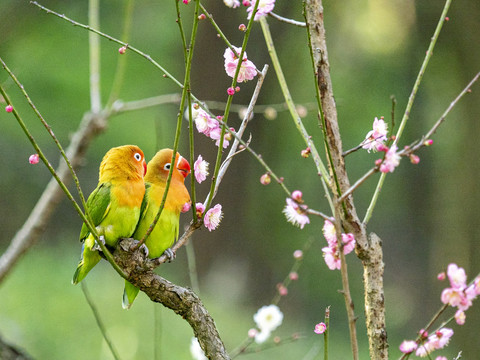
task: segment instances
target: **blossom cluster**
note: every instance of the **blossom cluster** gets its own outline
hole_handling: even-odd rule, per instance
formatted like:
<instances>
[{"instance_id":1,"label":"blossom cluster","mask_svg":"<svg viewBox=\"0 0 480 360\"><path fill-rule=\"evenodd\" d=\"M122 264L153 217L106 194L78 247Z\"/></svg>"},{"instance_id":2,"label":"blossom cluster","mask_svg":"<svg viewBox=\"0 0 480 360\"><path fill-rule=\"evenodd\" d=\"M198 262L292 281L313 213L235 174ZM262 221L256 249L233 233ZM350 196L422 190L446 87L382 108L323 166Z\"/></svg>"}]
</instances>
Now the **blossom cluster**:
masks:
<instances>
[{"instance_id":1,"label":"blossom cluster","mask_svg":"<svg viewBox=\"0 0 480 360\"><path fill-rule=\"evenodd\" d=\"M261 307L253 317L255 322L257 326L260 331L253 330L249 331L250 336L255 338L256 343L263 343L270 337L271 333L281 325L283 320L283 314L280 310L278 306L271 304L273 305L265 306Z\"/></svg>"},{"instance_id":2,"label":"blossom cluster","mask_svg":"<svg viewBox=\"0 0 480 360\"><path fill-rule=\"evenodd\" d=\"M416 356L423 357L427 357L432 351L436 350L441 349L448 345L450 339L453 335L453 330L449 328L441 328L434 333L429 336L427 332L423 330L420 332L423 343L419 345L416 341L410 340L406 340L401 343L400 347L400 351L406 354L409 354L415 351Z\"/></svg>"},{"instance_id":3,"label":"blossom cluster","mask_svg":"<svg viewBox=\"0 0 480 360\"><path fill-rule=\"evenodd\" d=\"M456 322L460 325L463 325L465 321L465 311L472 305L472 301L480 294L480 276L477 276L471 285L467 286L467 277L463 268L457 266L457 265L453 263L448 265L447 272L447 276L450 283L450 287L444 289L441 295L441 299L442 303L447 304L458 309L455 315Z\"/></svg>"},{"instance_id":4,"label":"blossom cluster","mask_svg":"<svg viewBox=\"0 0 480 360\"><path fill-rule=\"evenodd\" d=\"M329 221L326 219L323 228L323 233L326 240L327 240L328 246L322 249L325 262L330 270L341 269L341 261L339 247L335 226ZM347 234L341 233L342 243L344 255L350 253L355 247L356 242L353 234L349 233Z\"/></svg>"},{"instance_id":5,"label":"blossom cluster","mask_svg":"<svg viewBox=\"0 0 480 360\"><path fill-rule=\"evenodd\" d=\"M216 146L220 146L220 140L222 128L218 120L221 120L221 116L217 119L211 117L205 110L201 109L198 104L194 104L192 111L192 116L198 131L199 132L216 141ZM224 148L228 147L232 136L229 132L226 132L224 136L223 147ZM234 129L232 128L229 130L234 131Z\"/></svg>"},{"instance_id":6,"label":"blossom cluster","mask_svg":"<svg viewBox=\"0 0 480 360\"><path fill-rule=\"evenodd\" d=\"M465 322L465 311L472 305L472 301L480 294L480 276L477 276L471 284L467 286L467 277L464 269L453 263L448 265L446 277L444 272L438 275L438 280L444 280L447 276L449 280L450 286L442 291L441 298L442 303L447 304L458 309L455 315L456 323L462 326ZM425 357L435 350L441 349L447 345L454 332L452 329L443 327L436 331L430 335L424 330L420 330L420 339L416 341L412 340L406 340L401 343L400 349L403 353L408 354L413 352L420 357Z\"/></svg>"},{"instance_id":7,"label":"blossom cluster","mask_svg":"<svg viewBox=\"0 0 480 360\"><path fill-rule=\"evenodd\" d=\"M382 116L379 120L376 116L373 123L373 130L369 131L366 136L362 144L363 149L365 149L369 152L373 150L374 151L380 151L381 146L383 145L387 139L388 127Z\"/></svg>"}]
</instances>

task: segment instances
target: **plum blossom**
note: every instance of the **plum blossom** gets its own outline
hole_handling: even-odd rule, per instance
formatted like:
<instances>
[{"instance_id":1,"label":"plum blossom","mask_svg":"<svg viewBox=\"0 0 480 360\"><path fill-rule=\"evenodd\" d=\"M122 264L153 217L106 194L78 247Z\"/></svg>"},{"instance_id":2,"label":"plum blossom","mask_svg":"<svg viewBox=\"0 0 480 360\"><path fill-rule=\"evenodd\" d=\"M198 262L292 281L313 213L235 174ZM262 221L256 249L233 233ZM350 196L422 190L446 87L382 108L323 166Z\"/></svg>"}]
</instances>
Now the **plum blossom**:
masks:
<instances>
[{"instance_id":1,"label":"plum blossom","mask_svg":"<svg viewBox=\"0 0 480 360\"><path fill-rule=\"evenodd\" d=\"M261 307L253 317L256 324L260 332L256 334L255 339L256 343L261 343L268 339L273 331L279 327L282 323L283 319L283 314L277 306L272 304L273 305L265 306Z\"/></svg>"},{"instance_id":2,"label":"plum blossom","mask_svg":"<svg viewBox=\"0 0 480 360\"><path fill-rule=\"evenodd\" d=\"M328 246L323 248L322 249L324 260L327 265L329 269L334 270L341 268L341 261L336 232L335 227L330 221L326 220L323 227L323 233L326 240L327 240ZM354 250L356 242L353 234L349 233L348 234L342 233L341 235L344 254L347 254Z\"/></svg>"},{"instance_id":3,"label":"plum blossom","mask_svg":"<svg viewBox=\"0 0 480 360\"><path fill-rule=\"evenodd\" d=\"M211 117L210 116L205 110L198 108L200 109L194 109L194 111L192 112L197 130L201 133L205 134L206 136L210 136L210 132L214 129L218 128L219 124L217 120Z\"/></svg>"},{"instance_id":4,"label":"plum blossom","mask_svg":"<svg viewBox=\"0 0 480 360\"><path fill-rule=\"evenodd\" d=\"M239 59L237 53L239 56L241 52L241 48L233 46L234 51L235 50L236 54L229 48L226 49L224 53L224 64L227 75L233 78L235 74ZM257 71L255 65L251 61L247 59L246 50L243 54L243 58L242 62L237 79L238 82L245 82L253 79L257 75Z\"/></svg>"},{"instance_id":5,"label":"plum blossom","mask_svg":"<svg viewBox=\"0 0 480 360\"><path fill-rule=\"evenodd\" d=\"M447 275L449 280L452 287L452 288L459 289L466 287L466 285L467 277L464 269L460 267L459 267L455 264L453 263L448 265L447 271Z\"/></svg>"},{"instance_id":6,"label":"plum blossom","mask_svg":"<svg viewBox=\"0 0 480 360\"><path fill-rule=\"evenodd\" d=\"M286 201L287 204L283 210L288 222L294 224L292 225L299 226L302 230L305 225L310 223L308 216L306 215L306 211L307 207L305 205L301 205L296 202L290 198L287 198Z\"/></svg>"},{"instance_id":7,"label":"plum blossom","mask_svg":"<svg viewBox=\"0 0 480 360\"><path fill-rule=\"evenodd\" d=\"M362 143L362 147L369 152L372 150L374 151L380 151L379 147L384 144L387 139L387 131L388 133L387 125L381 116L379 120L376 116L373 123L373 130L368 132L365 139Z\"/></svg>"},{"instance_id":8,"label":"plum blossom","mask_svg":"<svg viewBox=\"0 0 480 360\"><path fill-rule=\"evenodd\" d=\"M223 0L224 4L228 7L232 8L236 8L240 6L240 1L238 0Z\"/></svg>"},{"instance_id":9,"label":"plum blossom","mask_svg":"<svg viewBox=\"0 0 480 360\"><path fill-rule=\"evenodd\" d=\"M417 349L418 345L414 340L405 340L400 344L399 348L402 353L407 354L411 353Z\"/></svg>"},{"instance_id":10,"label":"plum blossom","mask_svg":"<svg viewBox=\"0 0 480 360\"><path fill-rule=\"evenodd\" d=\"M393 172L394 170L399 164L401 158L399 154L398 156L397 150L397 146L395 144L390 147L390 149L386 152L384 161L381 163L380 167L380 171L383 173Z\"/></svg>"},{"instance_id":11,"label":"plum blossom","mask_svg":"<svg viewBox=\"0 0 480 360\"><path fill-rule=\"evenodd\" d=\"M188 212L191 208L191 202L186 202L182 207L181 212L184 213Z\"/></svg>"},{"instance_id":12,"label":"plum blossom","mask_svg":"<svg viewBox=\"0 0 480 360\"><path fill-rule=\"evenodd\" d=\"M275 4L275 0L259 0L257 11L255 14L254 20L257 21L262 17L266 16L269 13L274 9ZM254 8L255 2L255 0L252 0L249 7L247 9L248 17L246 18L250 19Z\"/></svg>"},{"instance_id":13,"label":"plum blossom","mask_svg":"<svg viewBox=\"0 0 480 360\"><path fill-rule=\"evenodd\" d=\"M448 265L447 274L451 287L446 288L442 291L441 298L442 303L447 304L453 307L457 307L462 312L466 311L472 304L472 302L479 294L477 287L478 283L478 279L477 277L470 286L467 286L467 278L464 269L452 263ZM465 322L464 316L459 313L458 318L456 317L457 322Z\"/></svg>"},{"instance_id":14,"label":"plum blossom","mask_svg":"<svg viewBox=\"0 0 480 360\"><path fill-rule=\"evenodd\" d=\"M8 113L11 113L13 111L13 107L12 105L8 105L5 107L5 111Z\"/></svg>"},{"instance_id":15,"label":"plum blossom","mask_svg":"<svg viewBox=\"0 0 480 360\"><path fill-rule=\"evenodd\" d=\"M219 225L223 215L222 214L222 205L218 204L211 208L205 213L204 220L204 224L207 228L210 231L215 230Z\"/></svg>"},{"instance_id":16,"label":"plum blossom","mask_svg":"<svg viewBox=\"0 0 480 360\"><path fill-rule=\"evenodd\" d=\"M209 164L207 161L203 160L202 156L200 154L194 164L194 171L195 177L197 181L199 184L204 181L206 180L206 178L209 174L208 170Z\"/></svg>"},{"instance_id":17,"label":"plum blossom","mask_svg":"<svg viewBox=\"0 0 480 360\"><path fill-rule=\"evenodd\" d=\"M326 331L327 327L325 323L321 322L317 324L316 323L314 330L315 333L318 334L322 334Z\"/></svg>"}]
</instances>

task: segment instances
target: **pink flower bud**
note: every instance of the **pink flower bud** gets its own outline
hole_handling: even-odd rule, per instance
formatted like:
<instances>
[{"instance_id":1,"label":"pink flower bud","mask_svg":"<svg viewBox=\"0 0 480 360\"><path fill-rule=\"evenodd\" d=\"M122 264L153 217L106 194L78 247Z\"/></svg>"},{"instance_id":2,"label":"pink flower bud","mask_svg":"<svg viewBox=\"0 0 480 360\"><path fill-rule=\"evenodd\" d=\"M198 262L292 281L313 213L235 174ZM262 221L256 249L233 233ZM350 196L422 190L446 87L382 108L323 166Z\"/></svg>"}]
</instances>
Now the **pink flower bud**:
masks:
<instances>
[{"instance_id":1,"label":"pink flower bud","mask_svg":"<svg viewBox=\"0 0 480 360\"><path fill-rule=\"evenodd\" d=\"M293 254L293 257L297 260L299 260L303 258L303 251L301 250L295 250Z\"/></svg>"},{"instance_id":2,"label":"pink flower bud","mask_svg":"<svg viewBox=\"0 0 480 360\"><path fill-rule=\"evenodd\" d=\"M301 191L300 190L296 190L292 192L292 194L291 198L296 201L299 202L303 202L302 197L303 195Z\"/></svg>"},{"instance_id":3,"label":"pink flower bud","mask_svg":"<svg viewBox=\"0 0 480 360\"><path fill-rule=\"evenodd\" d=\"M240 91L240 87L238 86L235 87L235 92L239 92Z\"/></svg>"},{"instance_id":4,"label":"pink flower bud","mask_svg":"<svg viewBox=\"0 0 480 360\"><path fill-rule=\"evenodd\" d=\"M245 32L247 28L245 24L244 25L243 23L239 25L238 29L241 31Z\"/></svg>"},{"instance_id":5,"label":"pink flower bud","mask_svg":"<svg viewBox=\"0 0 480 360\"><path fill-rule=\"evenodd\" d=\"M206 19L206 15L202 13L202 15L201 13L198 17L199 20L203 20Z\"/></svg>"},{"instance_id":6,"label":"pink flower bud","mask_svg":"<svg viewBox=\"0 0 480 360\"><path fill-rule=\"evenodd\" d=\"M5 107L5 111L8 113L11 113L13 111L13 107L12 105L8 105Z\"/></svg>"},{"instance_id":7,"label":"pink flower bud","mask_svg":"<svg viewBox=\"0 0 480 360\"><path fill-rule=\"evenodd\" d=\"M125 46L121 46L123 47L120 47L118 51L119 51L120 54L125 54L125 53L127 49L127 47Z\"/></svg>"},{"instance_id":8,"label":"pink flower bud","mask_svg":"<svg viewBox=\"0 0 480 360\"><path fill-rule=\"evenodd\" d=\"M198 217L202 217L205 210L205 207L203 203L196 203L196 213Z\"/></svg>"},{"instance_id":9,"label":"pink flower bud","mask_svg":"<svg viewBox=\"0 0 480 360\"><path fill-rule=\"evenodd\" d=\"M299 277L297 272L290 272L289 276L290 280L294 281L298 280Z\"/></svg>"},{"instance_id":10,"label":"pink flower bud","mask_svg":"<svg viewBox=\"0 0 480 360\"><path fill-rule=\"evenodd\" d=\"M231 96L235 94L235 89L233 87L229 87L227 90L227 94Z\"/></svg>"},{"instance_id":11,"label":"pink flower bud","mask_svg":"<svg viewBox=\"0 0 480 360\"><path fill-rule=\"evenodd\" d=\"M278 291L280 296L286 296L288 293L288 289L282 284L278 284L277 287Z\"/></svg>"},{"instance_id":12,"label":"pink flower bud","mask_svg":"<svg viewBox=\"0 0 480 360\"><path fill-rule=\"evenodd\" d=\"M437 275L437 279L441 281L445 280L446 276L445 272L442 272Z\"/></svg>"},{"instance_id":13,"label":"pink flower bud","mask_svg":"<svg viewBox=\"0 0 480 360\"><path fill-rule=\"evenodd\" d=\"M194 109L197 110L200 108L200 107L198 103L194 103L193 106Z\"/></svg>"},{"instance_id":14,"label":"pink flower bud","mask_svg":"<svg viewBox=\"0 0 480 360\"><path fill-rule=\"evenodd\" d=\"M426 146L431 146L433 144L433 140L431 139L429 139L425 141L424 144Z\"/></svg>"},{"instance_id":15,"label":"pink flower bud","mask_svg":"<svg viewBox=\"0 0 480 360\"><path fill-rule=\"evenodd\" d=\"M185 4L187 4L191 1L189 0L182 0L182 2Z\"/></svg>"},{"instance_id":16,"label":"pink flower bud","mask_svg":"<svg viewBox=\"0 0 480 360\"><path fill-rule=\"evenodd\" d=\"M381 164L383 160L382 159L378 159L375 161L375 165L377 166L381 165Z\"/></svg>"},{"instance_id":17,"label":"pink flower bud","mask_svg":"<svg viewBox=\"0 0 480 360\"><path fill-rule=\"evenodd\" d=\"M305 158L308 158L311 152L311 151L310 147L307 147L307 148L301 151L301 156Z\"/></svg>"},{"instance_id":18,"label":"pink flower bud","mask_svg":"<svg viewBox=\"0 0 480 360\"><path fill-rule=\"evenodd\" d=\"M325 323L321 322L317 324L316 323L314 330L315 333L318 334L322 334L326 331L327 327Z\"/></svg>"},{"instance_id":19,"label":"pink flower bud","mask_svg":"<svg viewBox=\"0 0 480 360\"><path fill-rule=\"evenodd\" d=\"M417 164L421 161L420 160L419 156L415 155L416 154L411 154L410 156L410 160L412 164Z\"/></svg>"},{"instance_id":20,"label":"pink flower bud","mask_svg":"<svg viewBox=\"0 0 480 360\"><path fill-rule=\"evenodd\" d=\"M251 6L251 4L249 0L243 0L242 4L247 7Z\"/></svg>"},{"instance_id":21,"label":"pink flower bud","mask_svg":"<svg viewBox=\"0 0 480 360\"><path fill-rule=\"evenodd\" d=\"M382 144L379 144L377 147L377 151L387 152L389 149L386 145Z\"/></svg>"},{"instance_id":22,"label":"pink flower bud","mask_svg":"<svg viewBox=\"0 0 480 360\"><path fill-rule=\"evenodd\" d=\"M248 332L248 337L251 338L256 338L254 337L258 334L258 330L254 328L251 328Z\"/></svg>"},{"instance_id":23,"label":"pink flower bud","mask_svg":"<svg viewBox=\"0 0 480 360\"><path fill-rule=\"evenodd\" d=\"M264 185L268 185L271 181L271 178L269 174L270 173L266 173L262 175L260 179L260 183Z\"/></svg>"},{"instance_id":24,"label":"pink flower bud","mask_svg":"<svg viewBox=\"0 0 480 360\"><path fill-rule=\"evenodd\" d=\"M275 336L273 339L273 342L277 344L279 344L281 342L281 338L279 336Z\"/></svg>"},{"instance_id":25,"label":"pink flower bud","mask_svg":"<svg viewBox=\"0 0 480 360\"><path fill-rule=\"evenodd\" d=\"M445 21L449 21L449 17L447 17L449 16L445 17Z\"/></svg>"},{"instance_id":26,"label":"pink flower bud","mask_svg":"<svg viewBox=\"0 0 480 360\"><path fill-rule=\"evenodd\" d=\"M35 165L33 164L37 164L39 161L39 155L37 154L32 154L29 158L29 163Z\"/></svg>"},{"instance_id":27,"label":"pink flower bud","mask_svg":"<svg viewBox=\"0 0 480 360\"><path fill-rule=\"evenodd\" d=\"M188 212L191 208L191 204L192 203L189 202L185 203L182 207L181 212L184 213Z\"/></svg>"}]
</instances>

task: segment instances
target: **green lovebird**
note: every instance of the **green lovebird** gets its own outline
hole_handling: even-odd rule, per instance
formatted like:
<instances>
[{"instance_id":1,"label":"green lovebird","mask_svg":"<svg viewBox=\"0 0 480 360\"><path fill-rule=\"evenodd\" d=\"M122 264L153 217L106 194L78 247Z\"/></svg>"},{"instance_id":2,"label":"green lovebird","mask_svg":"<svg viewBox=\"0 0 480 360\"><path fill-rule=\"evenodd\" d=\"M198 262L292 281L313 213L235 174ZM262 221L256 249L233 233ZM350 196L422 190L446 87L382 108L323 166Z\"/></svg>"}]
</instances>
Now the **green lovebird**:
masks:
<instances>
[{"instance_id":1,"label":"green lovebird","mask_svg":"<svg viewBox=\"0 0 480 360\"><path fill-rule=\"evenodd\" d=\"M96 188L90 195L87 201L87 208L101 241L111 247L115 247L119 239L130 237L133 233L140 217L141 207L145 191L144 177L147 168L142 150L134 145L126 145L110 149L105 155L101 163L99 173L99 182ZM83 242L82 256L72 280L73 285L83 280L88 273L101 259L99 252L95 248L95 239L84 222L80 234L80 241Z\"/></svg>"},{"instance_id":2,"label":"green lovebird","mask_svg":"<svg viewBox=\"0 0 480 360\"><path fill-rule=\"evenodd\" d=\"M172 246L178 237L179 231L179 222L180 214L184 205L191 202L189 193L184 184L184 180L190 172L190 166L187 160L177 153L175 158L174 167L167 197L160 217L152 232L144 243L148 249L148 254L149 258L158 258L168 249ZM141 240L153 222L160 207L164 193L173 155L173 150L169 149L161 149L156 154L148 164L145 179L146 192L143 204L141 217L132 238ZM128 309L130 308L139 291L139 289L126 280L122 304L123 308Z\"/></svg>"}]
</instances>

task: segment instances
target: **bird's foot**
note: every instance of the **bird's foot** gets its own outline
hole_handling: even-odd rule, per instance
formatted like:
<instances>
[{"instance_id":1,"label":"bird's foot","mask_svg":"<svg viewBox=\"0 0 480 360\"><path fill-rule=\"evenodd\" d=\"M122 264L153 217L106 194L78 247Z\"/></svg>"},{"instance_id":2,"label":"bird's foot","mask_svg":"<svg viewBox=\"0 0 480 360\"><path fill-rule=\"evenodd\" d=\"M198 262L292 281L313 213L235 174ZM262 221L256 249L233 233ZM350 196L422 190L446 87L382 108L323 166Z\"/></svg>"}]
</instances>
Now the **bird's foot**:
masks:
<instances>
[{"instance_id":1,"label":"bird's foot","mask_svg":"<svg viewBox=\"0 0 480 360\"><path fill-rule=\"evenodd\" d=\"M140 247L140 250L144 252L145 257L148 257L149 253L148 247L147 247L144 242ZM138 245L140 241L136 240L133 240L134 245L131 248L131 250L134 250Z\"/></svg>"},{"instance_id":2,"label":"bird's foot","mask_svg":"<svg viewBox=\"0 0 480 360\"><path fill-rule=\"evenodd\" d=\"M100 246L95 239L95 243L93 247L92 248L93 251L99 251L101 252L102 250ZM105 239L103 235L101 235L100 234L99 239L102 243L104 245L106 244Z\"/></svg>"},{"instance_id":3,"label":"bird's foot","mask_svg":"<svg viewBox=\"0 0 480 360\"><path fill-rule=\"evenodd\" d=\"M170 248L168 248L164 251L163 255L167 256L168 262L172 262L176 257L176 253Z\"/></svg>"}]
</instances>

